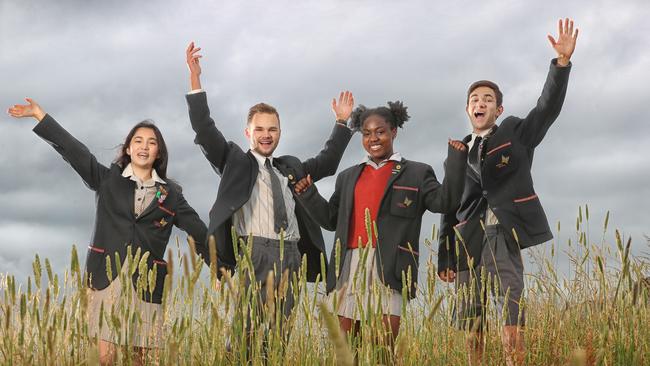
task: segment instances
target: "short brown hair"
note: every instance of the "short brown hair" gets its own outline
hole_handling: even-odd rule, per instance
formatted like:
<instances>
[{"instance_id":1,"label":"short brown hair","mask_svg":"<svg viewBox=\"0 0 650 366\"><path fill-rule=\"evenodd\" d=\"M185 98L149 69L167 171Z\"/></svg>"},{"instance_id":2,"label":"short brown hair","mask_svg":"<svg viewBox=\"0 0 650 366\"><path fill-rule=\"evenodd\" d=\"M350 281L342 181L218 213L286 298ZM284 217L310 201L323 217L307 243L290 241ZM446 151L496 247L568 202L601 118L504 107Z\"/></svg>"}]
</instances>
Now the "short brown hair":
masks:
<instances>
[{"instance_id":1,"label":"short brown hair","mask_svg":"<svg viewBox=\"0 0 650 366\"><path fill-rule=\"evenodd\" d=\"M485 80L480 80L471 84L467 92L467 104L469 104L469 98L472 92L476 89L480 87L488 87L494 91L496 97L497 107L501 106L503 101L503 95L499 88L497 84L491 81Z\"/></svg>"},{"instance_id":2,"label":"short brown hair","mask_svg":"<svg viewBox=\"0 0 650 366\"><path fill-rule=\"evenodd\" d=\"M268 104L262 102L255 105L250 108L248 113L247 124L250 124L254 115L260 113L275 114L279 122L280 119L277 110L272 106Z\"/></svg>"}]
</instances>

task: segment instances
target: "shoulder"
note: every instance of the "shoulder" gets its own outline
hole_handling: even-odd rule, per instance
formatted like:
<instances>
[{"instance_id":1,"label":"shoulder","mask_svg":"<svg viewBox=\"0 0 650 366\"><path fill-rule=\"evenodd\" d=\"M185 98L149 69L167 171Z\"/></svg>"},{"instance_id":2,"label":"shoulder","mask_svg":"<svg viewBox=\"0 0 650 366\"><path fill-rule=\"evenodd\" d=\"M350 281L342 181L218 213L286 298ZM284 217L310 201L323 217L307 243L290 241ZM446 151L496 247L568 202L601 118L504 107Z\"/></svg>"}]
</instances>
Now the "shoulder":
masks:
<instances>
[{"instance_id":1,"label":"shoulder","mask_svg":"<svg viewBox=\"0 0 650 366\"><path fill-rule=\"evenodd\" d=\"M433 168L428 164L421 162L409 160L404 159L401 163L406 171L425 172L428 170L433 170Z\"/></svg>"},{"instance_id":2,"label":"shoulder","mask_svg":"<svg viewBox=\"0 0 650 366\"><path fill-rule=\"evenodd\" d=\"M297 167L301 165L302 164L299 158L296 157L291 155L284 155L276 158L280 163L286 166L293 167Z\"/></svg>"}]
</instances>

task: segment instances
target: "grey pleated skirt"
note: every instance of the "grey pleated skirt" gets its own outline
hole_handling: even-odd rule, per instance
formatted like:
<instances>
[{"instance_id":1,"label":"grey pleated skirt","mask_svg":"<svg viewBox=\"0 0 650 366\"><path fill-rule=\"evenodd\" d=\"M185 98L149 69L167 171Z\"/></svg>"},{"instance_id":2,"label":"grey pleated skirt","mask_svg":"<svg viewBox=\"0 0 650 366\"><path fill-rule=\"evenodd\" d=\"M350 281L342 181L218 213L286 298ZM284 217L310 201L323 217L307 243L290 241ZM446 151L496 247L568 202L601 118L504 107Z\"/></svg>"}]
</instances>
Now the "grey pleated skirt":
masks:
<instances>
[{"instance_id":1,"label":"grey pleated skirt","mask_svg":"<svg viewBox=\"0 0 650 366\"><path fill-rule=\"evenodd\" d=\"M377 270L376 259L376 249L372 247L348 249L337 283L336 290L331 293L329 301L331 308L340 316L355 320L359 320L375 314L401 316L403 299L401 293L384 285Z\"/></svg>"}]
</instances>

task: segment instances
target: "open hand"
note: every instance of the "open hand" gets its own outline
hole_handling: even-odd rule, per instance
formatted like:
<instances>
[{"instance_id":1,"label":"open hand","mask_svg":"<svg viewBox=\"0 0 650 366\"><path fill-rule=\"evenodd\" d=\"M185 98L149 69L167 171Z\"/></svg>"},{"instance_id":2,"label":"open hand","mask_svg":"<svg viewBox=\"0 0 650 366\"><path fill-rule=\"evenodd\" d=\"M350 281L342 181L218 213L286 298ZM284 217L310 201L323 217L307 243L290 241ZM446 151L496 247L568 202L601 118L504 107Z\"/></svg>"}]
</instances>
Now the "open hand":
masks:
<instances>
[{"instance_id":1,"label":"open hand","mask_svg":"<svg viewBox=\"0 0 650 366\"><path fill-rule=\"evenodd\" d=\"M463 152L467 150L467 146L461 141L457 140L453 140L449 139L448 142L448 144L454 148L456 150Z\"/></svg>"},{"instance_id":2,"label":"open hand","mask_svg":"<svg viewBox=\"0 0 650 366\"><path fill-rule=\"evenodd\" d=\"M456 273L453 270L449 269L444 270L446 271L442 271L438 273L439 276L442 281L447 282L452 282L454 281L456 277Z\"/></svg>"},{"instance_id":3,"label":"open hand","mask_svg":"<svg viewBox=\"0 0 650 366\"><path fill-rule=\"evenodd\" d=\"M574 23L572 19L566 18L563 25L562 19L559 20L558 29L559 32L557 40L549 34L548 37L550 43L557 53L558 57L558 64L561 66L567 66L571 57L574 52L579 31L576 27L574 32Z\"/></svg>"},{"instance_id":4,"label":"open hand","mask_svg":"<svg viewBox=\"0 0 650 366\"><path fill-rule=\"evenodd\" d=\"M45 114L41 108L40 105L30 98L25 98L28 104L22 105L17 104L7 110L8 114L16 118L34 117L36 119L40 122L45 116Z\"/></svg>"},{"instance_id":5,"label":"open hand","mask_svg":"<svg viewBox=\"0 0 650 366\"><path fill-rule=\"evenodd\" d=\"M294 188L295 193L299 195L305 191L307 189L313 184L313 181L310 175L307 175L307 176L298 181L295 185Z\"/></svg>"},{"instance_id":6,"label":"open hand","mask_svg":"<svg viewBox=\"0 0 650 366\"><path fill-rule=\"evenodd\" d=\"M196 47L193 41L188 46L186 50L186 61L189 68L191 74L198 76L201 74L201 68L199 60L203 56L197 53L202 49L200 47Z\"/></svg>"},{"instance_id":7,"label":"open hand","mask_svg":"<svg viewBox=\"0 0 650 366\"><path fill-rule=\"evenodd\" d=\"M350 91L340 92L339 100L337 105L336 97L332 99L332 109L336 117L336 121L347 121L351 115L354 105L354 99L353 95Z\"/></svg>"}]
</instances>

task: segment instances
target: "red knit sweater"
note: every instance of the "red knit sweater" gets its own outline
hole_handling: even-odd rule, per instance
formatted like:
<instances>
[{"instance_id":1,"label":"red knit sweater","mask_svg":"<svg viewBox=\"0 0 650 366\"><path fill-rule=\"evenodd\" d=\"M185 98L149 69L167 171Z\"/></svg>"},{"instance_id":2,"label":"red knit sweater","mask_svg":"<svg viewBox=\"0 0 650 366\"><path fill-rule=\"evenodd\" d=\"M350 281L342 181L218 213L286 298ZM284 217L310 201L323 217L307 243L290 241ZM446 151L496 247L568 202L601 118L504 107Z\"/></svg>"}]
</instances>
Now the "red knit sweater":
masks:
<instances>
[{"instance_id":1,"label":"red knit sweater","mask_svg":"<svg viewBox=\"0 0 650 366\"><path fill-rule=\"evenodd\" d=\"M359 238L361 238L361 247L365 247L368 242L368 236L365 219L366 207L370 212L371 223L376 220L381 201L393 168L396 163L393 161L389 161L378 170L369 165L365 166L356 183L354 193L354 199L350 224L348 240L348 248L358 248ZM376 248L377 240L373 227L371 225L372 244Z\"/></svg>"}]
</instances>

